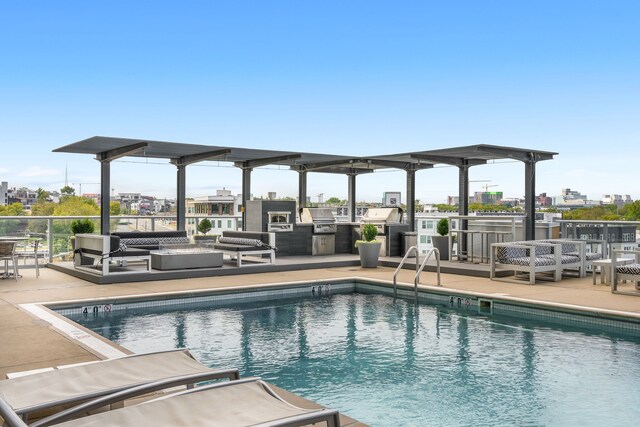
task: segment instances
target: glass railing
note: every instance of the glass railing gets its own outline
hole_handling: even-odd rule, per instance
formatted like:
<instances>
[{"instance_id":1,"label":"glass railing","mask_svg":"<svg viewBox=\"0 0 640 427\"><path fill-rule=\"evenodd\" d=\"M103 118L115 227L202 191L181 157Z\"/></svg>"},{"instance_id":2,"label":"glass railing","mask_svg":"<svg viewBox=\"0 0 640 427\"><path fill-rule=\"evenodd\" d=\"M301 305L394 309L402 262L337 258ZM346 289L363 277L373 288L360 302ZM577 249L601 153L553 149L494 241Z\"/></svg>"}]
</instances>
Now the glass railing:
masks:
<instances>
[{"instance_id":1,"label":"glass railing","mask_svg":"<svg viewBox=\"0 0 640 427\"><path fill-rule=\"evenodd\" d=\"M0 237L23 237L28 236L40 239L39 250L40 259L50 262L59 262L71 260L73 253L71 245L71 224L74 220L88 218L95 223L95 233L99 233L100 227L100 216L0 216ZM176 216L112 216L110 220L110 230L123 232L128 231L164 231L176 230ZM241 218L231 216L187 215L186 219L187 225L186 229L189 236L195 232L198 223L205 218L210 219L216 226L220 220L223 229L236 229L241 228ZM214 226L209 235L222 232ZM32 266L34 261L26 259ZM24 266L21 260L20 267ZM227 227L231 223L231 228Z\"/></svg>"}]
</instances>

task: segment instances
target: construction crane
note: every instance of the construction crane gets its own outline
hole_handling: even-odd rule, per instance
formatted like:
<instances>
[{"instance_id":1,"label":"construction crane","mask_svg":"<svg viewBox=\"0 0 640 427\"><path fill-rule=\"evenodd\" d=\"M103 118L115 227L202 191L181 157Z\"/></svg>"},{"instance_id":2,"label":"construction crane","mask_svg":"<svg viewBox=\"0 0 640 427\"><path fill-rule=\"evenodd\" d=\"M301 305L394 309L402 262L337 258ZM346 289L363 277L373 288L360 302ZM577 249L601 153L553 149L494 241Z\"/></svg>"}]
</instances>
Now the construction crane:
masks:
<instances>
[{"instance_id":1,"label":"construction crane","mask_svg":"<svg viewBox=\"0 0 640 427\"><path fill-rule=\"evenodd\" d=\"M483 187L485 192L487 192L489 187L495 187L499 186L498 184L488 185L490 184L486 184L481 187Z\"/></svg>"},{"instance_id":2,"label":"construction crane","mask_svg":"<svg viewBox=\"0 0 640 427\"><path fill-rule=\"evenodd\" d=\"M82 186L83 184L88 185L100 185L101 183L99 182L95 183L86 182L82 183L72 183L73 186L78 186L79 192L78 196L82 196Z\"/></svg>"}]
</instances>

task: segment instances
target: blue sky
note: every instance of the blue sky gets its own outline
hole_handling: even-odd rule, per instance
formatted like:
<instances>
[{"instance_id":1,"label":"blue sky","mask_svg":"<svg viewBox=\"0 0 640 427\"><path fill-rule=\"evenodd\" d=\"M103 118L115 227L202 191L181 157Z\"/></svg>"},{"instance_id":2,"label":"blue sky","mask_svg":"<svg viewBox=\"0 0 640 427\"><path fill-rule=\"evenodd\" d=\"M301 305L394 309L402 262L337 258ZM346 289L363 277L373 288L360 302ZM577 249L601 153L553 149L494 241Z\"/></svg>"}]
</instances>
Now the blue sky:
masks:
<instances>
[{"instance_id":1,"label":"blue sky","mask_svg":"<svg viewBox=\"0 0 640 427\"><path fill-rule=\"evenodd\" d=\"M83 192L98 192L99 164L88 156L52 153L53 149L95 135L126 137L215 145L318 152L361 156L479 144L507 145L560 152L555 160L538 163L537 191L555 195L568 186L598 200L605 192L640 196L635 174L640 154L640 2L636 1L414 1L377 2L373 1L240 1L165 2L157 1L4 1L0 6L0 45L3 54L0 69L0 179L11 185L60 189L68 166L70 183L84 183ZM112 185L116 192L136 192L172 197L175 193L175 168L167 164L144 164L127 159L112 164ZM240 170L206 163L188 168L188 196L209 195L222 186L240 192ZM524 167L518 163L504 163L471 168L470 180L487 180L506 196L516 197L524 194ZM457 169L443 167L417 173L417 197L424 201L440 202L457 193ZM297 195L297 174L272 167L254 172L253 195ZM404 172L375 173L358 179L358 200L380 200L384 191L405 191ZM310 174L308 195L347 197L347 177ZM472 183L471 191L479 191L482 183Z\"/></svg>"}]
</instances>

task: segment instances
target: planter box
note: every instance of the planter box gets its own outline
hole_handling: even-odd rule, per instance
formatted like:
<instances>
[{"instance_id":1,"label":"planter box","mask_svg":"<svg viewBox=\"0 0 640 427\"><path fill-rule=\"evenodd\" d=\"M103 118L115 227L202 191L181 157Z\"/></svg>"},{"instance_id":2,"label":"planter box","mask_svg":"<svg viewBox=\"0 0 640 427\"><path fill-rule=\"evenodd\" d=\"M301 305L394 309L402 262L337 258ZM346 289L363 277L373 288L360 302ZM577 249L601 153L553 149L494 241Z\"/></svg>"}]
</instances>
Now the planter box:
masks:
<instances>
[{"instance_id":1,"label":"planter box","mask_svg":"<svg viewBox=\"0 0 640 427\"><path fill-rule=\"evenodd\" d=\"M440 253L440 260L449 260L449 236L432 236L432 241L433 247L438 249Z\"/></svg>"},{"instance_id":2,"label":"planter box","mask_svg":"<svg viewBox=\"0 0 640 427\"><path fill-rule=\"evenodd\" d=\"M380 253L382 242L372 242L368 243L361 243L358 245L358 249L360 257L361 265L364 268L376 268L378 265L378 261Z\"/></svg>"}]
</instances>

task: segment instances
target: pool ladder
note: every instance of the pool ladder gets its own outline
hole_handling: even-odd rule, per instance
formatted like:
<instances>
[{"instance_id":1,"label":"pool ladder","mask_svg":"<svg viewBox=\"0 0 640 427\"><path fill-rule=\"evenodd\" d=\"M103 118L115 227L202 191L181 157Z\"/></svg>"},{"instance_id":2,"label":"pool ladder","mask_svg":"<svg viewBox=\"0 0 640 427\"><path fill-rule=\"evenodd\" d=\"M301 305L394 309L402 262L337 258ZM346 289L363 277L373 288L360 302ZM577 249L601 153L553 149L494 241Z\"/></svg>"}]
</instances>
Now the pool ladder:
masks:
<instances>
[{"instance_id":1,"label":"pool ladder","mask_svg":"<svg viewBox=\"0 0 640 427\"><path fill-rule=\"evenodd\" d=\"M439 250L435 248L430 249L426 254L424 259L420 264L419 257L419 252L417 246L411 246L407 251L394 273L393 280L394 300L397 299L397 275L402 268L412 251L415 251L416 259L416 273L414 277L414 291L416 303L418 300L418 286L420 273L422 272L431 256L435 254L437 270L437 286L441 286L440 275L440 258Z\"/></svg>"}]
</instances>

